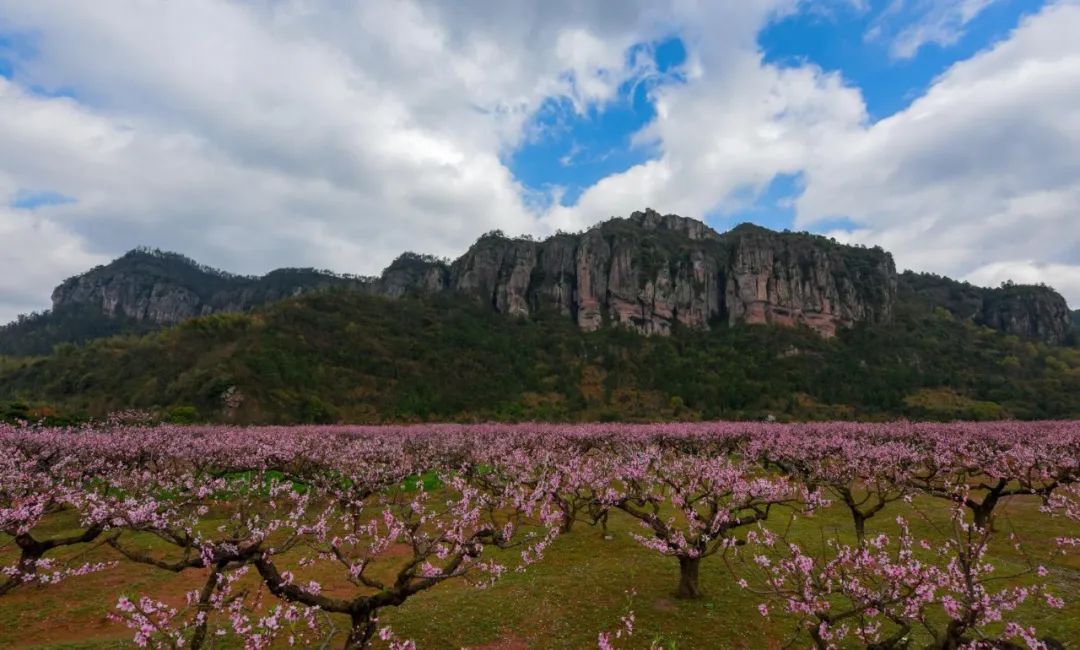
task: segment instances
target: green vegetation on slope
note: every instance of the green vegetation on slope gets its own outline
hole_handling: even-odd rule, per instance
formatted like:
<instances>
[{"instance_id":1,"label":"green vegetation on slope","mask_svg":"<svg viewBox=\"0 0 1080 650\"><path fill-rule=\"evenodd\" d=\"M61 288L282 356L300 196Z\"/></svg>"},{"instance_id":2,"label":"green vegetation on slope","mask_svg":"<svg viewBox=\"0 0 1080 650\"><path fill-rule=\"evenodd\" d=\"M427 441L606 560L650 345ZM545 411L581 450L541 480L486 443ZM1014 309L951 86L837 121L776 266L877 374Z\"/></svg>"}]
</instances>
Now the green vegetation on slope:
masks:
<instances>
[{"instance_id":1,"label":"green vegetation on slope","mask_svg":"<svg viewBox=\"0 0 1080 650\"><path fill-rule=\"evenodd\" d=\"M19 316L14 322L0 326L0 355L25 356L48 354L56 345L63 343L79 343L119 335L141 334L155 330L159 327L156 323L126 318L122 316L110 317L95 305L69 304L48 311Z\"/></svg>"},{"instance_id":2,"label":"green vegetation on slope","mask_svg":"<svg viewBox=\"0 0 1080 650\"><path fill-rule=\"evenodd\" d=\"M855 328L827 341L809 330L758 326L719 327L709 332L678 330L670 337L645 337L617 327L582 333L569 319L555 316L515 320L449 297L388 299L347 291L332 291L279 302L252 313L205 316L144 337L122 337L58 347L52 356L40 359L8 359L0 362L0 417L23 418L52 413L99 415L126 408L148 409L175 420L209 419L242 422L374 422L428 420L614 420L779 418L784 419L913 418L956 419L1080 417L1080 348L1047 346L960 321L946 310L931 308L912 295L902 296L891 324Z\"/></svg>"}]
</instances>

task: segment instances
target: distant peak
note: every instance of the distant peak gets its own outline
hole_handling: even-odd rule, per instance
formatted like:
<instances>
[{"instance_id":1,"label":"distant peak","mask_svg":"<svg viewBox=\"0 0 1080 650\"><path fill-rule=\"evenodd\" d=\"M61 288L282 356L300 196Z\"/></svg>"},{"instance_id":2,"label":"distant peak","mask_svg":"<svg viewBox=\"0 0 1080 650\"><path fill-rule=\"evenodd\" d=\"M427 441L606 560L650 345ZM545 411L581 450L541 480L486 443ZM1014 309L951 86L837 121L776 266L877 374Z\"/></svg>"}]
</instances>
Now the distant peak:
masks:
<instances>
[{"instance_id":1,"label":"distant peak","mask_svg":"<svg viewBox=\"0 0 1080 650\"><path fill-rule=\"evenodd\" d=\"M647 208L643 211L635 211L629 216L628 220L646 229L667 230L683 233L691 239L701 239L707 236L717 234L703 222L695 219L674 214L663 215L651 208Z\"/></svg>"},{"instance_id":2,"label":"distant peak","mask_svg":"<svg viewBox=\"0 0 1080 650\"><path fill-rule=\"evenodd\" d=\"M249 279L255 276L244 276L231 273L199 262L183 254L144 246L140 246L130 250L126 253L99 269L109 273L118 269L128 269L134 264L141 268L149 266L166 275L177 272L186 273L193 271L197 273L221 278L238 279Z\"/></svg>"},{"instance_id":3,"label":"distant peak","mask_svg":"<svg viewBox=\"0 0 1080 650\"><path fill-rule=\"evenodd\" d=\"M751 222L742 222L731 229L729 232L736 234L765 233L775 232L767 228Z\"/></svg>"},{"instance_id":4,"label":"distant peak","mask_svg":"<svg viewBox=\"0 0 1080 650\"><path fill-rule=\"evenodd\" d=\"M411 251L407 251L402 253L389 264L384 271L408 269L425 269L432 266L449 266L450 261L431 254L422 254Z\"/></svg>"},{"instance_id":5,"label":"distant peak","mask_svg":"<svg viewBox=\"0 0 1080 650\"><path fill-rule=\"evenodd\" d=\"M151 258L161 259L168 258L175 258L188 259L181 254L145 246L138 246L121 255L118 259Z\"/></svg>"}]
</instances>

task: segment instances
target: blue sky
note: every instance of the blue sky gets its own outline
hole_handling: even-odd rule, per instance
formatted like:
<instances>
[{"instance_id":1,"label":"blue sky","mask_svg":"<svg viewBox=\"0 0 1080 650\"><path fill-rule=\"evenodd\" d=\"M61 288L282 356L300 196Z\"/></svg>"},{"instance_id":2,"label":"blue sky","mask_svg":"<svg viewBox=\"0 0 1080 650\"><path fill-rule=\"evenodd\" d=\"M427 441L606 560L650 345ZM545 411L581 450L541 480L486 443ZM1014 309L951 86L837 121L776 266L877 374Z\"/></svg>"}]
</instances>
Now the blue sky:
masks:
<instances>
[{"instance_id":1,"label":"blue sky","mask_svg":"<svg viewBox=\"0 0 1080 650\"><path fill-rule=\"evenodd\" d=\"M806 2L798 12L769 23L757 36L764 63L787 67L810 64L841 75L846 84L859 89L872 123L907 108L942 72L1006 37L1024 16L1035 13L1044 3L1038 0L992 0L967 22L949 24L951 43L925 42L910 55L900 56L894 50L899 35L929 18L936 5L945 6L950 0L875 0L868 2ZM633 135L656 116L648 91L657 85L685 83L680 71L686 60L686 48L677 34L658 42L639 44L628 53L628 59L642 51L654 57L659 75L632 80L620 86L617 98L608 105L577 113L569 101L547 101L533 120L534 135L506 161L517 179L530 189L550 197L552 188L562 188L560 203L573 206L583 190L608 175L619 173L659 155L655 149L632 145ZM714 211L704 216L713 226L723 229L742 221L751 221L776 230L794 227L794 199L802 192L801 173L779 173L760 191L747 190L737 210L729 213ZM854 227L849 219L841 217L817 223L815 229L823 232Z\"/></svg>"},{"instance_id":2,"label":"blue sky","mask_svg":"<svg viewBox=\"0 0 1080 650\"><path fill-rule=\"evenodd\" d=\"M632 146L631 137L656 116L649 92L658 85L683 83L685 79L679 70L686 60L686 48L676 35L660 41L635 45L626 54L628 65L638 56L648 56L654 63L654 68L621 84L613 101L606 106L590 106L583 112L576 111L572 102L566 99L545 101L528 126L528 136L524 145L513 152L507 162L515 177L528 187L547 196L552 188L561 188L559 203L568 206L574 204L583 190L605 177L626 170L655 156L655 152L647 146Z\"/></svg>"},{"instance_id":3,"label":"blue sky","mask_svg":"<svg viewBox=\"0 0 1080 650\"><path fill-rule=\"evenodd\" d=\"M50 190L38 191L20 189L14 195L11 200L11 207L22 210L32 210L47 206L61 205L75 202L75 199Z\"/></svg>"},{"instance_id":4,"label":"blue sky","mask_svg":"<svg viewBox=\"0 0 1080 650\"><path fill-rule=\"evenodd\" d=\"M769 25L758 37L765 61L782 65L793 65L808 61L826 70L840 72L848 83L860 88L871 120L877 120L901 110L926 91L933 79L955 62L966 59L1004 37L1017 25L1021 17L1036 12L1044 3L1038 0L1000 0L990 3L956 34L957 40L947 45L928 43L919 48L911 58L898 58L890 53L891 37L918 18L919 2L908 0L898 13L888 13L892 0L877 0L862 10L850 5L841 5L826 13L804 11ZM879 37L867 37L878 23L883 27Z\"/></svg>"},{"instance_id":5,"label":"blue sky","mask_svg":"<svg viewBox=\"0 0 1080 650\"><path fill-rule=\"evenodd\" d=\"M10 78L12 73L12 65L9 54L10 46L10 38L1 33L0 34L0 75L6 78Z\"/></svg>"},{"instance_id":6,"label":"blue sky","mask_svg":"<svg viewBox=\"0 0 1080 650\"><path fill-rule=\"evenodd\" d=\"M35 53L33 49L32 40L26 34L19 31L5 29L2 21L0 21L0 77L12 78L17 60L26 60L32 58Z\"/></svg>"}]
</instances>

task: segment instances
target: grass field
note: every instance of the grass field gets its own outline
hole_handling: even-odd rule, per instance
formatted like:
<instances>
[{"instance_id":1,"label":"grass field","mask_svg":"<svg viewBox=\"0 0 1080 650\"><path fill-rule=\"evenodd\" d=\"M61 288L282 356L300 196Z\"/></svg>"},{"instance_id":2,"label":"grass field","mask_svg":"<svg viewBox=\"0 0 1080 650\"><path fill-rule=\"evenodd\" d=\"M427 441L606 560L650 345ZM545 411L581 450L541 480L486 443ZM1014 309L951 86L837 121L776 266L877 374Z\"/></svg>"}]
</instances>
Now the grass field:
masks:
<instances>
[{"instance_id":1,"label":"grass field","mask_svg":"<svg viewBox=\"0 0 1080 650\"><path fill-rule=\"evenodd\" d=\"M640 546L629 534L641 530L623 513L613 512L609 523L610 539L603 539L599 529L580 523L556 540L543 559L523 573L511 573L487 589L477 589L460 580L444 583L382 614L381 621L422 648L595 648L597 632L615 628L629 606L636 614L635 634L624 647L647 647L654 642L665 648L762 648L807 647L807 636L794 637L796 621L775 615L766 620L755 609L761 598L738 587L720 555L709 558L702 565L701 583L706 597L696 601L676 600L677 562ZM179 607L185 591L199 587L205 574L197 569L178 574L123 561L117 567L47 587L23 587L0 599L0 648L118 648L131 646L131 632L106 617L120 595L151 595ZM1080 557L1055 555L1053 537L1074 531L1074 523L1041 515L1036 500L1018 496L1000 506L995 519L999 533L992 559L1002 574L1024 569L1026 556L1050 569L1048 580L1067 605L1062 611L1040 607L1022 611L1021 619L1072 648L1080 648ZM896 502L868 524L868 533L896 531L895 516L907 516L917 537L929 533L932 525L947 520L943 502L925 498L911 505ZM850 542L851 524L846 511L833 506L809 518L797 518L792 529L793 537L812 549L831 535ZM118 559L120 555L105 545L90 550L78 549L81 559ZM774 529L788 524L788 515L781 511L768 522ZM1007 543L1007 532L1015 532L1022 543L1022 554ZM132 543L153 549L153 537L129 537ZM56 533L76 522L55 518L50 525ZM327 571L325 585L333 593L331 574ZM343 618L335 624L343 632L347 627Z\"/></svg>"}]
</instances>

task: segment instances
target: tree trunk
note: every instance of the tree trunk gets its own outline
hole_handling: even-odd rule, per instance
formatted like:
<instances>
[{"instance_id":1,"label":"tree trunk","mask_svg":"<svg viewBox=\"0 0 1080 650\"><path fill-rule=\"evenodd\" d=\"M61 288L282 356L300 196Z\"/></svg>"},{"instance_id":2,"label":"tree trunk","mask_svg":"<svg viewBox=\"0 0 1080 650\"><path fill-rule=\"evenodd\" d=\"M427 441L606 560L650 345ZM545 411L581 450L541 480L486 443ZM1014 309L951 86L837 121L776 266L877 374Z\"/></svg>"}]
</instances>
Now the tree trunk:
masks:
<instances>
[{"instance_id":1,"label":"tree trunk","mask_svg":"<svg viewBox=\"0 0 1080 650\"><path fill-rule=\"evenodd\" d=\"M852 513L857 540L860 546L865 542L865 526L866 518L858 510L852 510Z\"/></svg>"},{"instance_id":2,"label":"tree trunk","mask_svg":"<svg viewBox=\"0 0 1080 650\"><path fill-rule=\"evenodd\" d=\"M366 650L371 647L370 643L375 633L377 624L375 618L375 611L360 611L352 614L351 617L352 628L344 646L345 650Z\"/></svg>"},{"instance_id":3,"label":"tree trunk","mask_svg":"<svg viewBox=\"0 0 1080 650\"><path fill-rule=\"evenodd\" d=\"M211 606L210 600L217 586L223 565L215 564L210 566L210 573L200 593L197 605L197 616L190 646L192 650L200 650L205 642Z\"/></svg>"},{"instance_id":4,"label":"tree trunk","mask_svg":"<svg viewBox=\"0 0 1080 650\"><path fill-rule=\"evenodd\" d=\"M595 518L594 523L599 522L601 525L602 530L601 534L601 538L605 540L611 539L608 528L608 511L604 510L599 516Z\"/></svg>"},{"instance_id":5,"label":"tree trunk","mask_svg":"<svg viewBox=\"0 0 1080 650\"><path fill-rule=\"evenodd\" d=\"M699 585L699 574L700 558L696 557L679 557L680 573L679 583L676 597L688 599L695 599L702 596Z\"/></svg>"},{"instance_id":6,"label":"tree trunk","mask_svg":"<svg viewBox=\"0 0 1080 650\"><path fill-rule=\"evenodd\" d=\"M998 499L995 495L989 495L980 505L972 508L973 516L973 522L975 526L981 529L985 529L992 525L992 517L993 511L997 503Z\"/></svg>"},{"instance_id":7,"label":"tree trunk","mask_svg":"<svg viewBox=\"0 0 1080 650\"><path fill-rule=\"evenodd\" d=\"M933 650L958 650L964 642L964 636L968 626L957 620L951 620L942 635L936 638L934 642L930 647Z\"/></svg>"},{"instance_id":8,"label":"tree trunk","mask_svg":"<svg viewBox=\"0 0 1080 650\"><path fill-rule=\"evenodd\" d=\"M20 585L28 582L37 575L38 563L45 552L45 547L28 534L23 533L15 537L16 544L20 547L20 556L17 567L17 573L8 580L0 585L0 596Z\"/></svg>"},{"instance_id":9,"label":"tree trunk","mask_svg":"<svg viewBox=\"0 0 1080 650\"><path fill-rule=\"evenodd\" d=\"M860 510L851 493L850 489L846 488L835 488L842 497L845 504L848 508L853 520L857 540L860 546L865 542L865 522L868 517Z\"/></svg>"},{"instance_id":10,"label":"tree trunk","mask_svg":"<svg viewBox=\"0 0 1080 650\"><path fill-rule=\"evenodd\" d=\"M565 508L561 508L562 515L559 530L560 534L566 534L571 532L575 519L575 514Z\"/></svg>"},{"instance_id":11,"label":"tree trunk","mask_svg":"<svg viewBox=\"0 0 1080 650\"><path fill-rule=\"evenodd\" d=\"M993 512L1007 484L1003 479L998 484L988 491L982 502L977 504L971 504L970 498L968 504L973 513L974 524L981 529L986 529L993 530Z\"/></svg>"}]
</instances>

